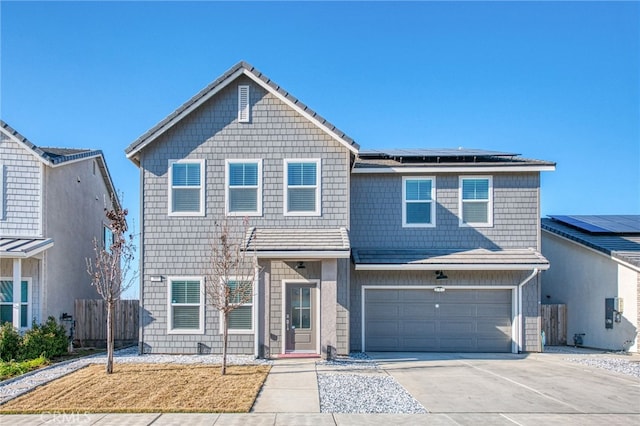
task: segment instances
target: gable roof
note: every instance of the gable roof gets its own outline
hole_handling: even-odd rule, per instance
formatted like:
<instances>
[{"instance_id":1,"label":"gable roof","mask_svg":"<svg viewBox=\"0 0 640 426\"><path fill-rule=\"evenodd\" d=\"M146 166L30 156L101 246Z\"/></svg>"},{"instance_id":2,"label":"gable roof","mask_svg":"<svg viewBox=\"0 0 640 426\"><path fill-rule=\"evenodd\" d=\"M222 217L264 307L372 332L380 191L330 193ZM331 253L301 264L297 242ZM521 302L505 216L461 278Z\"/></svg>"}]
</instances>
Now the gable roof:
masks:
<instances>
[{"instance_id":1,"label":"gable roof","mask_svg":"<svg viewBox=\"0 0 640 426\"><path fill-rule=\"evenodd\" d=\"M356 142L339 129L300 101L254 67L246 62L242 61L232 67L153 127L128 146L125 150L127 157L138 165L137 154L166 131L239 77L245 75L269 92L302 115L331 137L342 144L352 152L357 153L359 146Z\"/></svg>"},{"instance_id":2,"label":"gable roof","mask_svg":"<svg viewBox=\"0 0 640 426\"><path fill-rule=\"evenodd\" d=\"M586 230L559 220L548 218L544 218L541 222L542 230L559 236L605 254L634 266L640 269L640 232L590 232ZM586 218L592 218L597 217L603 220L607 220L608 215L601 215L595 216L583 216ZM631 215L626 217L633 218L640 223L640 215ZM573 218L579 218L582 216L570 216Z\"/></svg>"},{"instance_id":3,"label":"gable roof","mask_svg":"<svg viewBox=\"0 0 640 426\"><path fill-rule=\"evenodd\" d=\"M4 121L0 120L0 131L21 146L44 164L50 167L57 167L92 158L96 160L102 176L108 190L116 201L118 208L120 208L120 202L103 154L102 150L96 150L72 148L38 147Z\"/></svg>"}]
</instances>

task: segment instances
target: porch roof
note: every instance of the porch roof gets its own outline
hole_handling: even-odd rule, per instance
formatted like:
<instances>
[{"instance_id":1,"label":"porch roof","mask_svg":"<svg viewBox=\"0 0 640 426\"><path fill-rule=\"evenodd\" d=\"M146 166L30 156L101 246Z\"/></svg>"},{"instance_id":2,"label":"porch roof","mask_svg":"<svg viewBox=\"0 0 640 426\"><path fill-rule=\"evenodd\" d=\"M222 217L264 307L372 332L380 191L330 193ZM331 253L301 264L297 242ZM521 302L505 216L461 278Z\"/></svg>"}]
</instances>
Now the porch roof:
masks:
<instances>
[{"instance_id":1,"label":"porch roof","mask_svg":"<svg viewBox=\"0 0 640 426\"><path fill-rule=\"evenodd\" d=\"M345 228L322 229L300 229L252 228L247 231L245 247L247 251L256 251L259 257L288 258L348 258L350 254L350 243L348 233Z\"/></svg>"},{"instance_id":2,"label":"porch roof","mask_svg":"<svg viewBox=\"0 0 640 426\"><path fill-rule=\"evenodd\" d=\"M436 250L368 249L353 249L353 258L356 270L527 270L536 268L540 270L545 270L549 268L549 261L538 252L532 249L491 250L485 249L457 250Z\"/></svg>"},{"instance_id":3,"label":"porch roof","mask_svg":"<svg viewBox=\"0 0 640 426\"><path fill-rule=\"evenodd\" d=\"M2 237L0 240L0 258L27 258L32 257L50 248L55 244L52 238L28 238L6 237Z\"/></svg>"}]
</instances>

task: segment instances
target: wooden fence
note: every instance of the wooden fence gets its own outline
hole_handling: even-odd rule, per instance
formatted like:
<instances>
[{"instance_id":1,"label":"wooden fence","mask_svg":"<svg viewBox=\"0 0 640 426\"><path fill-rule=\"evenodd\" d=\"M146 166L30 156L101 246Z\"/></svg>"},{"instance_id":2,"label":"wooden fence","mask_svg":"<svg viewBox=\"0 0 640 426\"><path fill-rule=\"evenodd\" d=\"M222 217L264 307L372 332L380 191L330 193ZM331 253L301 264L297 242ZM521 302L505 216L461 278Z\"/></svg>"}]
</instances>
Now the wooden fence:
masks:
<instances>
[{"instance_id":1,"label":"wooden fence","mask_svg":"<svg viewBox=\"0 0 640 426\"><path fill-rule=\"evenodd\" d=\"M106 347L106 302L101 299L77 299L75 302L75 327L74 340L81 346L85 346ZM116 305L114 320L114 338L116 346L120 346L137 343L139 330L139 300L119 300Z\"/></svg>"},{"instance_id":2,"label":"wooden fence","mask_svg":"<svg viewBox=\"0 0 640 426\"><path fill-rule=\"evenodd\" d=\"M546 340L546 345L550 346L555 345L567 345L567 329L566 325L567 317L567 312L566 305L562 304L551 304L549 305L541 305L542 330L544 331Z\"/></svg>"}]
</instances>

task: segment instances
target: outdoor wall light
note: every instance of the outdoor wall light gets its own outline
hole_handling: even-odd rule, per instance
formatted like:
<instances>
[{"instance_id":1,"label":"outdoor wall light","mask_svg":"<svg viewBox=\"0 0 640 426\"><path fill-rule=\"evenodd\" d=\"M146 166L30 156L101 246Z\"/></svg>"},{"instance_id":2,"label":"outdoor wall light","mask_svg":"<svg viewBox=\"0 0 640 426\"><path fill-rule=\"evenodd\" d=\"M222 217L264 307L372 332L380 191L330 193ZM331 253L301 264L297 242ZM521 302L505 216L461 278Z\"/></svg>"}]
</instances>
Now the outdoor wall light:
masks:
<instances>
[{"instance_id":1,"label":"outdoor wall light","mask_svg":"<svg viewBox=\"0 0 640 426\"><path fill-rule=\"evenodd\" d=\"M440 270L441 271L435 271L436 276L436 280L444 280L448 279L448 277L444 272Z\"/></svg>"},{"instance_id":2,"label":"outdoor wall light","mask_svg":"<svg viewBox=\"0 0 640 426\"><path fill-rule=\"evenodd\" d=\"M300 261L300 263L299 261L295 267L296 270L302 269L306 269L306 264L305 266L304 262Z\"/></svg>"}]
</instances>

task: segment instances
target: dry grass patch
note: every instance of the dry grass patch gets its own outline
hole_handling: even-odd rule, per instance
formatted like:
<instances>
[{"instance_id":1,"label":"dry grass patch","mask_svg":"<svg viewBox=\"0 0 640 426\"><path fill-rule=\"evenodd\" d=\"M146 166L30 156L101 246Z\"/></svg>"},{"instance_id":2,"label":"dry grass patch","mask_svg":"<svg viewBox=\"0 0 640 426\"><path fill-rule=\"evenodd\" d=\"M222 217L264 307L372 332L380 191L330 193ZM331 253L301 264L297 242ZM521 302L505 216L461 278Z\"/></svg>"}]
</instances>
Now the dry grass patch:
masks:
<instances>
[{"instance_id":1,"label":"dry grass patch","mask_svg":"<svg viewBox=\"0 0 640 426\"><path fill-rule=\"evenodd\" d=\"M0 405L0 412L4 413L81 412L85 413L96 412L248 412L252 406L259 391L270 370L270 366L227 366L227 375L221 376L219 366L184 365L168 364L115 364L113 374L107 375L104 371L104 366L94 364L42 386L27 394Z\"/></svg>"}]
</instances>

